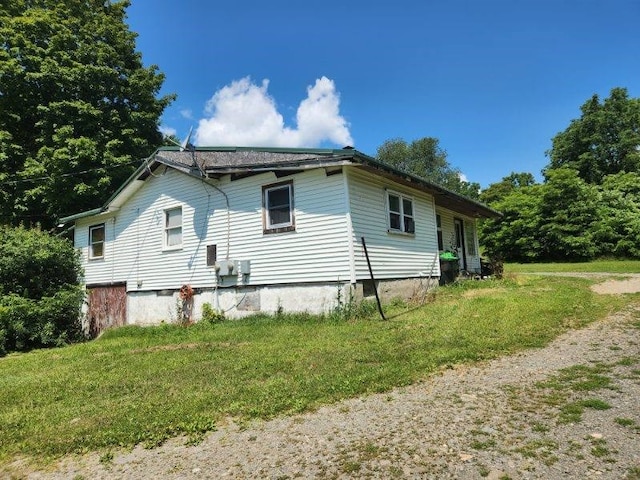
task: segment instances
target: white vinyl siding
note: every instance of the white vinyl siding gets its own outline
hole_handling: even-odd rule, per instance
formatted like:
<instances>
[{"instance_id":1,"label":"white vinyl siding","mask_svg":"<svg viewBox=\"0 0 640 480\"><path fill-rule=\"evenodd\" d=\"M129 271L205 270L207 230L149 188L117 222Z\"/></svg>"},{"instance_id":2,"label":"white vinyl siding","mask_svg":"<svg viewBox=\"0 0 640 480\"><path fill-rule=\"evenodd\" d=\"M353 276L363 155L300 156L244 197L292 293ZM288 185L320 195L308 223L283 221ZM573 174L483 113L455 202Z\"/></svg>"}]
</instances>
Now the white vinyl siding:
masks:
<instances>
[{"instance_id":1,"label":"white vinyl siding","mask_svg":"<svg viewBox=\"0 0 640 480\"><path fill-rule=\"evenodd\" d=\"M201 180L169 168L164 175L147 177L144 185L125 203L117 214L102 215L79 220L76 225L76 245L86 250L88 243L88 226L101 222L106 223L105 261L99 265L88 262L84 265L86 283L126 281L128 290L151 290L176 289L187 283L195 288L216 286L215 269L206 265L207 245L216 245L218 260L251 260L251 273L245 284L241 277L224 280L222 286L280 284L304 282L349 281L350 276L343 175L326 176L322 168L294 175L283 180L295 180L295 232L263 234L262 186L278 183L273 172L231 181L226 177L215 185L226 194L231 209L227 215L227 201L222 193ZM182 248L177 250L163 249L165 232L165 211L182 205L181 220Z\"/></svg>"},{"instance_id":2,"label":"white vinyl siding","mask_svg":"<svg viewBox=\"0 0 640 480\"><path fill-rule=\"evenodd\" d=\"M436 222L433 199L430 195L389 181L383 178L366 173L355 168L348 168L351 217L353 227L356 275L358 280L369 279L370 277L360 238L365 237L375 279L388 279L427 276L436 276L440 274L439 268L436 229ZM394 235L389 233L387 205L387 191L397 192L406 197L412 199L412 212L416 229L412 235Z\"/></svg>"}]
</instances>

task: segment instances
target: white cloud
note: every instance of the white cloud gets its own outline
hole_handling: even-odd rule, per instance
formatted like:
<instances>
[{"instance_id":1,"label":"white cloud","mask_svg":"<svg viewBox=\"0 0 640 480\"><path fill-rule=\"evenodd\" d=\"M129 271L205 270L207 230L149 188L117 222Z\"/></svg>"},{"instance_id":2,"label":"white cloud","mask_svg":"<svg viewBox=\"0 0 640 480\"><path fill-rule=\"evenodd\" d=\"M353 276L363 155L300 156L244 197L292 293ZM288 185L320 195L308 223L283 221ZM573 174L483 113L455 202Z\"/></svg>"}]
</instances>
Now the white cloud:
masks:
<instances>
[{"instance_id":1,"label":"white cloud","mask_svg":"<svg viewBox=\"0 0 640 480\"><path fill-rule=\"evenodd\" d=\"M182 109L181 111L180 109L180 114L183 118L188 119L193 119L193 114L191 109Z\"/></svg>"},{"instance_id":2,"label":"white cloud","mask_svg":"<svg viewBox=\"0 0 640 480\"><path fill-rule=\"evenodd\" d=\"M339 95L332 80L325 77L316 80L315 85L307 87L307 98L302 100L297 110L295 128L286 126L282 115L278 112L275 100L268 93L269 80L263 80L261 85L254 84L248 76L218 90L207 103L205 109L206 118L200 120L195 133L195 144L200 145L268 146L283 147L316 147L326 140L340 146L353 145L353 140L349 131L349 125L339 112Z\"/></svg>"},{"instance_id":3,"label":"white cloud","mask_svg":"<svg viewBox=\"0 0 640 480\"><path fill-rule=\"evenodd\" d=\"M170 136L174 135L174 137L177 133L176 129L174 128L163 125L162 124L159 128L160 133L164 136Z\"/></svg>"},{"instance_id":4,"label":"white cloud","mask_svg":"<svg viewBox=\"0 0 640 480\"><path fill-rule=\"evenodd\" d=\"M466 175L460 172L458 175L461 181L466 182L468 182L468 179Z\"/></svg>"}]
</instances>

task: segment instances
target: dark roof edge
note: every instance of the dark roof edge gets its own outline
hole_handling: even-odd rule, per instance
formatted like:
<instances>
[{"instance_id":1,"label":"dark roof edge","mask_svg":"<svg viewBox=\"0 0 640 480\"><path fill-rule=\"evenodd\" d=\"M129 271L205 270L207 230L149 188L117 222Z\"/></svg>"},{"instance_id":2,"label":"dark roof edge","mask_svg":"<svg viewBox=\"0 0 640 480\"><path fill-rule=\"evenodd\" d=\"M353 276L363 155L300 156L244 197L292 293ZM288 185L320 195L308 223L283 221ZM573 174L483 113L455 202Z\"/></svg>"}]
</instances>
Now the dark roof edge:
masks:
<instances>
[{"instance_id":1,"label":"dark roof edge","mask_svg":"<svg viewBox=\"0 0 640 480\"><path fill-rule=\"evenodd\" d=\"M104 207L99 207L94 209L76 214L65 217L60 218L58 222L59 227L63 226L68 223L84 217L96 215L104 211Z\"/></svg>"},{"instance_id":2,"label":"dark roof edge","mask_svg":"<svg viewBox=\"0 0 640 480\"><path fill-rule=\"evenodd\" d=\"M491 217L501 217L503 214L478 201L453 191L436 183L430 181L423 178L396 168L356 150L351 150L354 154L354 160L363 160L358 163L364 163L389 172L400 177L409 178L413 181L423 186L436 191L442 194L459 198L465 202L467 202L482 210ZM339 150L344 154L345 150Z\"/></svg>"},{"instance_id":3,"label":"dark roof edge","mask_svg":"<svg viewBox=\"0 0 640 480\"><path fill-rule=\"evenodd\" d=\"M256 151L278 153L296 153L323 156L332 156L334 160L346 160L351 159L353 162L383 170L395 176L410 180L410 182L444 195L454 197L474 206L489 217L502 217L501 213L478 201L450 190L440 185L410 173L405 172L352 148L333 149L319 148L291 148L269 147L236 147L238 146L214 147L196 147L194 151L219 151L223 152L244 151ZM110 203L138 176L153 163L161 163L180 170L185 171L186 165L166 159L161 155L161 151L182 151L182 147L164 146L155 150L149 157L145 158L140 166L132 174L101 207L66 217L60 218L59 223L65 224L78 219L98 214L107 210Z\"/></svg>"},{"instance_id":4,"label":"dark roof edge","mask_svg":"<svg viewBox=\"0 0 640 480\"><path fill-rule=\"evenodd\" d=\"M356 150L349 148L338 149L318 148L306 148L284 147L258 147L236 146L212 146L202 147L198 146L193 149L197 152L199 151L204 152L210 151L227 152L246 152L253 151L277 153L295 153L306 154L327 155L348 154L352 152L356 152ZM187 151L181 147L173 146L164 146L159 148L158 148L154 155L162 151Z\"/></svg>"}]
</instances>

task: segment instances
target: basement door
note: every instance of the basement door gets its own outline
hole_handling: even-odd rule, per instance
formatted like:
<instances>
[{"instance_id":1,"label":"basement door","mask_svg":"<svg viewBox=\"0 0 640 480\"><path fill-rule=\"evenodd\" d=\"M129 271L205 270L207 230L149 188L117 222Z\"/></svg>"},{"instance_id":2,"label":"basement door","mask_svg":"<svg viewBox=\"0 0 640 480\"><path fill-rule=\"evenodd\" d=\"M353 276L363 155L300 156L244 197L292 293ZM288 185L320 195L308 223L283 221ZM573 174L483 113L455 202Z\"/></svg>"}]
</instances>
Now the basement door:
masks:
<instances>
[{"instance_id":1,"label":"basement door","mask_svg":"<svg viewBox=\"0 0 640 480\"><path fill-rule=\"evenodd\" d=\"M88 296L88 309L87 314L89 335L93 338L97 337L100 333L108 328L125 325L126 321L126 283L118 283L116 284L87 286Z\"/></svg>"}]
</instances>

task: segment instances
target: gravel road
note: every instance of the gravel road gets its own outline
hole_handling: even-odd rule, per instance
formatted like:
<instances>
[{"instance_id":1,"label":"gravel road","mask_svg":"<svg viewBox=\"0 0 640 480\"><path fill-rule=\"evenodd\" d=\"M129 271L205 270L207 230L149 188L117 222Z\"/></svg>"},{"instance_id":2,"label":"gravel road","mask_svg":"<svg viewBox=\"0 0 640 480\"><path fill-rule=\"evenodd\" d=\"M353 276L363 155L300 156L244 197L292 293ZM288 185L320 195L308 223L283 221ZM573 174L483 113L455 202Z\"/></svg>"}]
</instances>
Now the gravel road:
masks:
<instances>
[{"instance_id":1,"label":"gravel road","mask_svg":"<svg viewBox=\"0 0 640 480\"><path fill-rule=\"evenodd\" d=\"M627 310L560 337L546 348L533 350L476 365L447 369L420 383L388 392L345 401L309 413L239 426L229 421L196 446L186 446L183 439L175 439L151 451L141 447L115 454L108 462L98 454L67 458L45 472L33 472L25 476L35 479L131 479L152 478L177 479L222 478L290 479L296 478L535 479L640 479L640 302ZM596 288L601 293L613 294L629 291L630 281L640 292L640 276L622 280L609 280ZM589 390L586 381L595 381L605 387ZM554 386L550 381L564 374L566 378Z\"/></svg>"}]
</instances>

